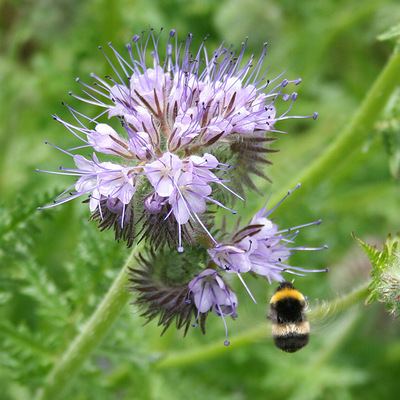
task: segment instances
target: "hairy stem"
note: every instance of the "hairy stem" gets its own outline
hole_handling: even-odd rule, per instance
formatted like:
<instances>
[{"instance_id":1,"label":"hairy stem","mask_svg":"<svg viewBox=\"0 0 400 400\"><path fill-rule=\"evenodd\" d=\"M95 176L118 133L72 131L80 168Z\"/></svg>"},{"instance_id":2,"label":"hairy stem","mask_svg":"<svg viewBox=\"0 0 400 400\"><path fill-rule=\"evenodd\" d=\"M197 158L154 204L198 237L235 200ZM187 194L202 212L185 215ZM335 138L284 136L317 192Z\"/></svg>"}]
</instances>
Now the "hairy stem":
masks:
<instances>
[{"instance_id":1,"label":"hairy stem","mask_svg":"<svg viewBox=\"0 0 400 400\"><path fill-rule=\"evenodd\" d=\"M131 252L118 275L115 279L103 300L94 312L81 332L75 338L55 365L47 377L42 388L38 393L36 399L39 400L48 400L61 399L84 363L93 353L97 347L102 341L114 322L120 314L131 295L124 289L127 284L127 268L133 264L136 256L143 246L143 243L135 247Z\"/></svg>"},{"instance_id":2,"label":"hairy stem","mask_svg":"<svg viewBox=\"0 0 400 400\"><path fill-rule=\"evenodd\" d=\"M270 336L269 331L269 324L265 324L255 329L249 329L242 333L231 338L231 343L228 347L221 344L221 341L189 350L169 353L162 359L155 363L155 369L163 369L186 366L217 357L235 349L249 345L259 340L264 340ZM368 288L368 283L350 293L339 297L310 310L307 314L310 322L323 318L334 315L350 308L359 302L366 299L369 293Z\"/></svg>"},{"instance_id":3,"label":"hairy stem","mask_svg":"<svg viewBox=\"0 0 400 400\"><path fill-rule=\"evenodd\" d=\"M400 52L395 52L390 58L364 99L354 117L327 149L306 168L294 177L294 179L285 186L284 192L287 192L286 188L294 188L299 181L306 187L297 196L305 195L308 191L312 191L320 183L324 182L326 176L332 175L332 171L335 171L350 159L361 147L365 143L365 139L370 135L373 125L380 116L382 111L391 95L396 89L400 81ZM281 192L278 191L273 194L272 205L275 200L283 197ZM280 209L286 207L283 203Z\"/></svg>"},{"instance_id":4,"label":"hairy stem","mask_svg":"<svg viewBox=\"0 0 400 400\"><path fill-rule=\"evenodd\" d=\"M329 317L349 308L353 305L367 298L370 292L369 292L368 288L370 281L352 292L348 293L347 295L341 296L337 298L318 307L312 308L307 314L310 321L319 320L319 319Z\"/></svg>"}]
</instances>

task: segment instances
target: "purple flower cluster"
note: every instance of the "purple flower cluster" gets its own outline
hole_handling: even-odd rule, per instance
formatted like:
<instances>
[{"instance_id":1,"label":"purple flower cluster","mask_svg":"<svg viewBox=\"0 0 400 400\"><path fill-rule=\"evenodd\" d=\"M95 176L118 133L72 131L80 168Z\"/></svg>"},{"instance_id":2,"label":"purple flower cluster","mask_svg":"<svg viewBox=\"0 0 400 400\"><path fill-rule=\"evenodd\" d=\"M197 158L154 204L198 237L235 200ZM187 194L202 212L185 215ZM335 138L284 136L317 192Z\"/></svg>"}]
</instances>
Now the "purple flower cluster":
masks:
<instances>
[{"instance_id":1,"label":"purple flower cluster","mask_svg":"<svg viewBox=\"0 0 400 400\"><path fill-rule=\"evenodd\" d=\"M103 52L114 72L116 78L91 75L95 82L91 85L82 82L84 96L72 95L77 99L101 109L95 117L88 117L67 106L76 123L72 124L58 117L54 117L81 141L81 145L67 150L53 146L72 157L75 167L46 172L76 177L75 183L56 198L52 207L81 196L87 196L92 219L98 220L100 229L114 228L117 241L122 238L131 246L136 238L146 239L153 251L150 258L156 260L154 251L169 246L169 251L184 252L184 245L191 246L201 241L211 257L209 266L189 282L181 282L168 297L170 282L152 282L154 271L150 261L143 261L146 281L158 294L152 297L140 286L142 281L133 277L131 289L140 293L138 304L149 304L144 315L151 319L159 312L166 329L174 318L178 319L177 327L189 326L194 304L197 310L196 321L205 321L205 315L210 311L223 318L236 315L237 297L221 277L226 273L235 273L244 282L241 275L249 271L266 277L270 282L283 280L282 271L300 274L306 270L284 264L290 255L299 250L315 250L307 247L295 247L293 243L301 227L282 230L268 218L276 207L269 210L265 207L256 214L247 226L232 236L228 244L217 240L210 219L209 204L235 212L230 208L235 197L244 201L243 185L260 192L249 177L249 173L266 178L261 166L270 164L265 155L274 151L266 146L276 139L276 122L290 118L316 118L318 114L306 117L288 116L298 93L287 93L289 84L299 85L301 79L290 81L280 77L269 80L262 71L266 50L265 44L258 60L253 56L245 60L246 41L238 53L223 43L211 55L207 52L204 40L195 52L191 51L192 35L188 35L185 41L179 43L175 31L170 31L163 56L160 43L161 35L155 36L152 29L148 35L134 36L131 43L126 46L128 57L124 57L109 44L115 62ZM278 112L276 100L287 101L284 112ZM152 67L147 67L146 60L149 51L153 60ZM87 157L78 153L83 147L91 150ZM183 303L185 288L187 292L188 307ZM132 269L131 274L139 274L138 270Z\"/></svg>"},{"instance_id":2,"label":"purple flower cluster","mask_svg":"<svg viewBox=\"0 0 400 400\"><path fill-rule=\"evenodd\" d=\"M245 42L239 54L222 44L212 55L208 55L203 42L196 54L190 51L192 35L180 44L173 29L169 35L164 59L160 59L159 39L152 32L147 36L135 36L127 47L129 60L125 59L111 46L117 66L107 57L118 79L110 78L102 79L93 74L94 85L83 84L85 97L73 96L104 110L92 119L68 107L78 124L74 125L54 116L84 144L64 152L73 158L76 168L62 168L56 173L78 177L76 183L60 195L51 207L83 195L89 195L90 212L98 214L99 221L109 212L119 214L121 230L127 222L126 214L137 204L143 204L148 215L161 214L160 220L170 219L175 220L179 250L183 251L182 226L190 222L197 224L213 239L201 216L207 210L207 202L229 209L215 198L214 192L220 187L243 200L241 196L224 185L231 179L222 179L231 165L213 155L220 145L237 152L243 161L266 162L264 143L275 139L266 137L266 133L276 132L274 127L277 121L285 119L298 94L284 94L284 88L290 83L298 84L301 80L267 80L260 72L266 53L265 45L258 62L252 57L244 62ZM121 123L122 134L108 124L99 121L104 113L109 118L117 117ZM279 98L291 101L285 112L278 116L274 102ZM83 148L91 148L95 151L88 158L71 152ZM145 59L150 45L154 48L152 52L153 66L148 68ZM112 161L100 161L96 153L114 156ZM249 164L245 179L249 171L261 175L259 169ZM95 127L87 127L81 119L87 119ZM239 149L233 150L239 143L251 143ZM146 188L137 195L138 187Z\"/></svg>"},{"instance_id":3,"label":"purple flower cluster","mask_svg":"<svg viewBox=\"0 0 400 400\"><path fill-rule=\"evenodd\" d=\"M297 275L303 275L307 272L324 272L328 269L312 270L290 266L285 263L291 255L301 250L319 250L327 248L327 246L316 248L305 246L294 246L294 241L300 232L299 229L307 226L320 224L321 220L287 229L282 230L268 218L285 199L296 189L300 187L299 183L295 189L291 190L280 202L270 209L265 206L255 214L250 223L232 235L230 243L220 243L208 250L212 262L222 270L218 271L206 269L189 283L189 287L194 296L195 302L199 313L204 313L211 309L219 316L237 316L236 311L238 304L236 294L227 287L221 276L224 272L237 274L253 300L256 301L242 278L241 274L251 272L266 277L270 284L274 281L281 282L286 280L281 274L285 272ZM229 344L228 339L224 344ZM226 324L224 319L225 329Z\"/></svg>"}]
</instances>

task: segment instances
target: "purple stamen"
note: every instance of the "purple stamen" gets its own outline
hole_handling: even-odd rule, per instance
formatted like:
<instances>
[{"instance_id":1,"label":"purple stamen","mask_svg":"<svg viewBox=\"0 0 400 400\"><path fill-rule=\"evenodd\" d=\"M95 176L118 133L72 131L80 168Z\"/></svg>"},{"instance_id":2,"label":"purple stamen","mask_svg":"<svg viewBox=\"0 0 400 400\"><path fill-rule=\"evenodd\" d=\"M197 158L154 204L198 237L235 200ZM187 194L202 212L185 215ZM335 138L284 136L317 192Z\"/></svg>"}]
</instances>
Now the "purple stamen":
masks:
<instances>
[{"instance_id":1,"label":"purple stamen","mask_svg":"<svg viewBox=\"0 0 400 400\"><path fill-rule=\"evenodd\" d=\"M238 271L237 275L240 280L248 293L253 301L254 301L255 304L257 304L257 302L252 294L250 290L243 279L240 273Z\"/></svg>"}]
</instances>

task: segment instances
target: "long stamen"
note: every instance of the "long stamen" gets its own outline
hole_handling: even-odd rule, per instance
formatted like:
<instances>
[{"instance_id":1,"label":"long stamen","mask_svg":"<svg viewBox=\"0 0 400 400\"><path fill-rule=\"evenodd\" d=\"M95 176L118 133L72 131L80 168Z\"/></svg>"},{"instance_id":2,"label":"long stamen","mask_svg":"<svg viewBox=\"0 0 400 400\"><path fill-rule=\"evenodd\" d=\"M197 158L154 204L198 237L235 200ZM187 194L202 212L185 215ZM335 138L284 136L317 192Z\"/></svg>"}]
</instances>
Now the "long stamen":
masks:
<instances>
[{"instance_id":1,"label":"long stamen","mask_svg":"<svg viewBox=\"0 0 400 400\"><path fill-rule=\"evenodd\" d=\"M252 294L250 290L243 279L240 273L238 271L237 275L240 280L248 293L253 301L254 301L255 304L257 304L257 302Z\"/></svg>"},{"instance_id":2,"label":"long stamen","mask_svg":"<svg viewBox=\"0 0 400 400\"><path fill-rule=\"evenodd\" d=\"M228 346L230 343L228 339L228 330L227 325L225 320L224 315L219 304L217 304L217 307L221 317L222 318L225 329L225 333L226 339L224 343L224 345Z\"/></svg>"},{"instance_id":3,"label":"long stamen","mask_svg":"<svg viewBox=\"0 0 400 400\"><path fill-rule=\"evenodd\" d=\"M268 210L267 214L265 215L267 216L273 213L284 200L288 197L297 189L301 187L301 183L298 183L293 189L288 191L288 192L275 206ZM266 203L265 206L263 207L266 207ZM268 203L268 200L267 201Z\"/></svg>"}]
</instances>

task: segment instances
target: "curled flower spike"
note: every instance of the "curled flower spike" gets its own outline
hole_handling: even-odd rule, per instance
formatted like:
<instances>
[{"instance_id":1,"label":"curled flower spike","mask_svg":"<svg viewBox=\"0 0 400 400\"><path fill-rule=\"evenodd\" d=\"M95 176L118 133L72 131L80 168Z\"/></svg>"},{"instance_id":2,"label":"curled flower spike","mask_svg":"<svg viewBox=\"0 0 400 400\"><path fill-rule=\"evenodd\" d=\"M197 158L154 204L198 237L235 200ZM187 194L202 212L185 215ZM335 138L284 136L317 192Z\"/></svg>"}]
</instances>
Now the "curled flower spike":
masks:
<instances>
[{"instance_id":1,"label":"curled flower spike","mask_svg":"<svg viewBox=\"0 0 400 400\"><path fill-rule=\"evenodd\" d=\"M234 234L231 238L231 242L220 244L208 250L214 262L221 268L230 273L236 273L241 280L241 273L252 272L266 277L271 284L273 280L279 282L285 281L285 278L281 275L285 272L303 276L308 272L320 272L327 271L327 269L317 270L311 270L300 267L291 266L286 263L290 256L299 251L310 250L319 250L327 248L327 246L318 247L314 248L306 246L295 246L294 242L303 227L320 224L321 220L287 229L279 230L278 225L274 223L268 218L273 211L294 191L292 190L275 206L270 209L265 206L255 214L249 224ZM299 183L294 190L300 187Z\"/></svg>"},{"instance_id":2,"label":"curled flower spike","mask_svg":"<svg viewBox=\"0 0 400 400\"><path fill-rule=\"evenodd\" d=\"M206 319L211 312L222 318L225 329L225 345L229 345L228 336L228 330L225 317L229 316L233 318L237 317L236 311L238 304L237 296L226 283L218 272L212 269L201 270L200 260L206 256L206 249L201 246L191 246L183 253L177 253L175 249L162 248L157 251L150 249L139 255L136 260L138 267L129 269L129 279L131 283L126 289L137 297L131 304L139 307L141 314L149 322L154 319L158 318L158 325L163 327L162 334L174 323L177 329L183 328L185 336L190 326L199 327L204 335Z\"/></svg>"},{"instance_id":3,"label":"curled flower spike","mask_svg":"<svg viewBox=\"0 0 400 400\"><path fill-rule=\"evenodd\" d=\"M83 86L84 96L71 95L103 110L93 117L86 116L68 106L75 123L66 122L57 116L53 116L81 141L81 145L68 150L55 147L73 158L76 168L63 168L53 173L78 177L76 183L59 195L51 207L84 195L89 196L90 218L99 222L100 229L114 228L117 240L126 239L128 246L140 235L153 240L155 231L150 229L146 217L156 221L161 230L173 231L177 238L171 241L182 252L185 242L194 243L194 234L201 231L217 246L216 241L208 229L207 218L209 205L213 204L234 212L230 207L236 199L244 200L244 185L258 191L248 174L255 174L268 179L260 167L271 162L265 158L268 153L276 151L267 146L277 138L271 135L279 132L274 126L281 120L286 119L297 97L296 93L286 94L289 84L298 85L302 80L266 79L262 67L266 54L266 44L258 60L253 56L245 62L246 40L238 52L222 44L211 54L207 53L204 40L195 52L192 48L192 34L180 43L173 29L167 38L165 53L161 51L161 32L157 37L151 29L148 35L134 36L131 43L126 46L127 55L126 59L110 44L111 58L101 49L113 69L114 75L103 78L90 74L95 81L91 86L77 79ZM119 130L106 123L103 117L116 118L121 126ZM74 153L81 148L93 149L89 158ZM290 99L289 106L285 105L283 112L279 112L276 105L279 99L284 103ZM147 53L151 54L153 61L151 65L146 65ZM102 162L100 154L114 157ZM161 239L160 244L171 243L170 239Z\"/></svg>"},{"instance_id":4,"label":"curled flower spike","mask_svg":"<svg viewBox=\"0 0 400 400\"><path fill-rule=\"evenodd\" d=\"M223 279L223 273L235 273L255 300L241 275L249 272L265 276L270 281L283 281L283 272L302 275L308 270L287 264L289 257L299 250L319 250L305 246L296 246L294 242L302 227L321 223L317 222L281 231L268 217L278 206L268 209L265 205L245 227L221 242L214 237L221 233L213 225L213 217L218 207L235 214L234 205L237 200L245 201L245 187L262 194L252 180L254 175L269 180L263 168L272 163L267 157L278 150L270 147L280 132L278 122L291 118L317 118L317 113L304 117L290 114L299 95L290 88L301 83L301 79L289 80L281 76L268 80L263 65L266 55L265 43L259 57L245 57L247 38L237 52L223 42L212 54L206 50L206 39L194 50L192 33L179 43L175 30L170 31L162 45L162 30L158 35L151 31L134 36L124 57L109 43L106 51L100 48L110 65L113 76L100 77L92 73L93 83L89 84L77 79L82 88L83 95L70 94L75 98L94 107L93 116L87 116L65 104L73 119L72 123L54 116L79 141L78 145L66 150L50 145L72 158L73 167L59 167L58 171L38 171L75 177L74 183L54 200L54 204L42 208L54 207L82 196L100 230L114 229L116 240L125 240L128 247L141 240L148 242L147 250L136 258L138 266L129 270L131 284L126 288L137 296L134 302L148 322L156 318L164 331L173 323L186 334L189 327L199 325L204 334L206 317L212 312L222 318L225 328L225 345L229 345L226 315L236 319L238 302L236 295ZM203 262L211 255L207 268Z\"/></svg>"},{"instance_id":5,"label":"curled flower spike","mask_svg":"<svg viewBox=\"0 0 400 400\"><path fill-rule=\"evenodd\" d=\"M148 35L134 36L131 43L126 46L127 55L126 59L109 43L110 57L101 49L112 68L114 77L101 78L91 73L95 81L91 86L77 79L83 86L84 96L71 95L102 110L93 117L86 116L67 106L75 122L71 123L53 116L82 142L79 146L66 150L55 147L73 158L76 168L61 168L55 174L77 176L77 181L57 198L51 207L81 196L89 196L90 218L99 222L100 229L114 228L117 240L123 238L130 246L139 235L160 244L173 243L182 252L185 242L193 243L197 234L207 235L213 244L218 244L208 229L209 205L215 205L234 212L231 207L236 199L244 200L244 185L258 191L249 174L254 174L268 179L261 167L270 163L266 156L275 150L268 147L276 138L278 121L289 118L302 118L289 115L298 93L287 94L289 85L298 85L302 80L267 79L262 69L266 53L265 44L258 60L252 56L245 62L246 40L238 52L222 43L211 55L207 52L204 40L197 50L193 51L191 34L182 42L178 42L175 30L170 31L166 41L166 52L161 51L161 32L157 36L151 29ZM177 238L159 239L154 237L156 231L149 228L149 220L155 221L162 231L169 230ZM106 117L119 121L120 129L115 128L104 121ZM89 157L74 153L82 148L91 149ZM147 53L151 54L153 61L150 66L146 64ZM277 111L278 100L284 105L284 111ZM102 161L100 155L107 155L107 161Z\"/></svg>"},{"instance_id":6,"label":"curled flower spike","mask_svg":"<svg viewBox=\"0 0 400 400\"><path fill-rule=\"evenodd\" d=\"M129 279L131 283L126 289L137 296L131 304L138 306L142 316L149 322L158 317L158 325L163 327L161 335L168 329L171 324L175 323L177 329L183 329L185 336L194 318L199 325L203 334L205 334L205 323L209 312L204 312L199 316L194 297L189 288L188 282L199 268L192 260L201 249L190 248L187 253L177 255L175 250L160 250L156 253L152 249L138 256L137 260L138 268L129 268Z\"/></svg>"}]
</instances>

